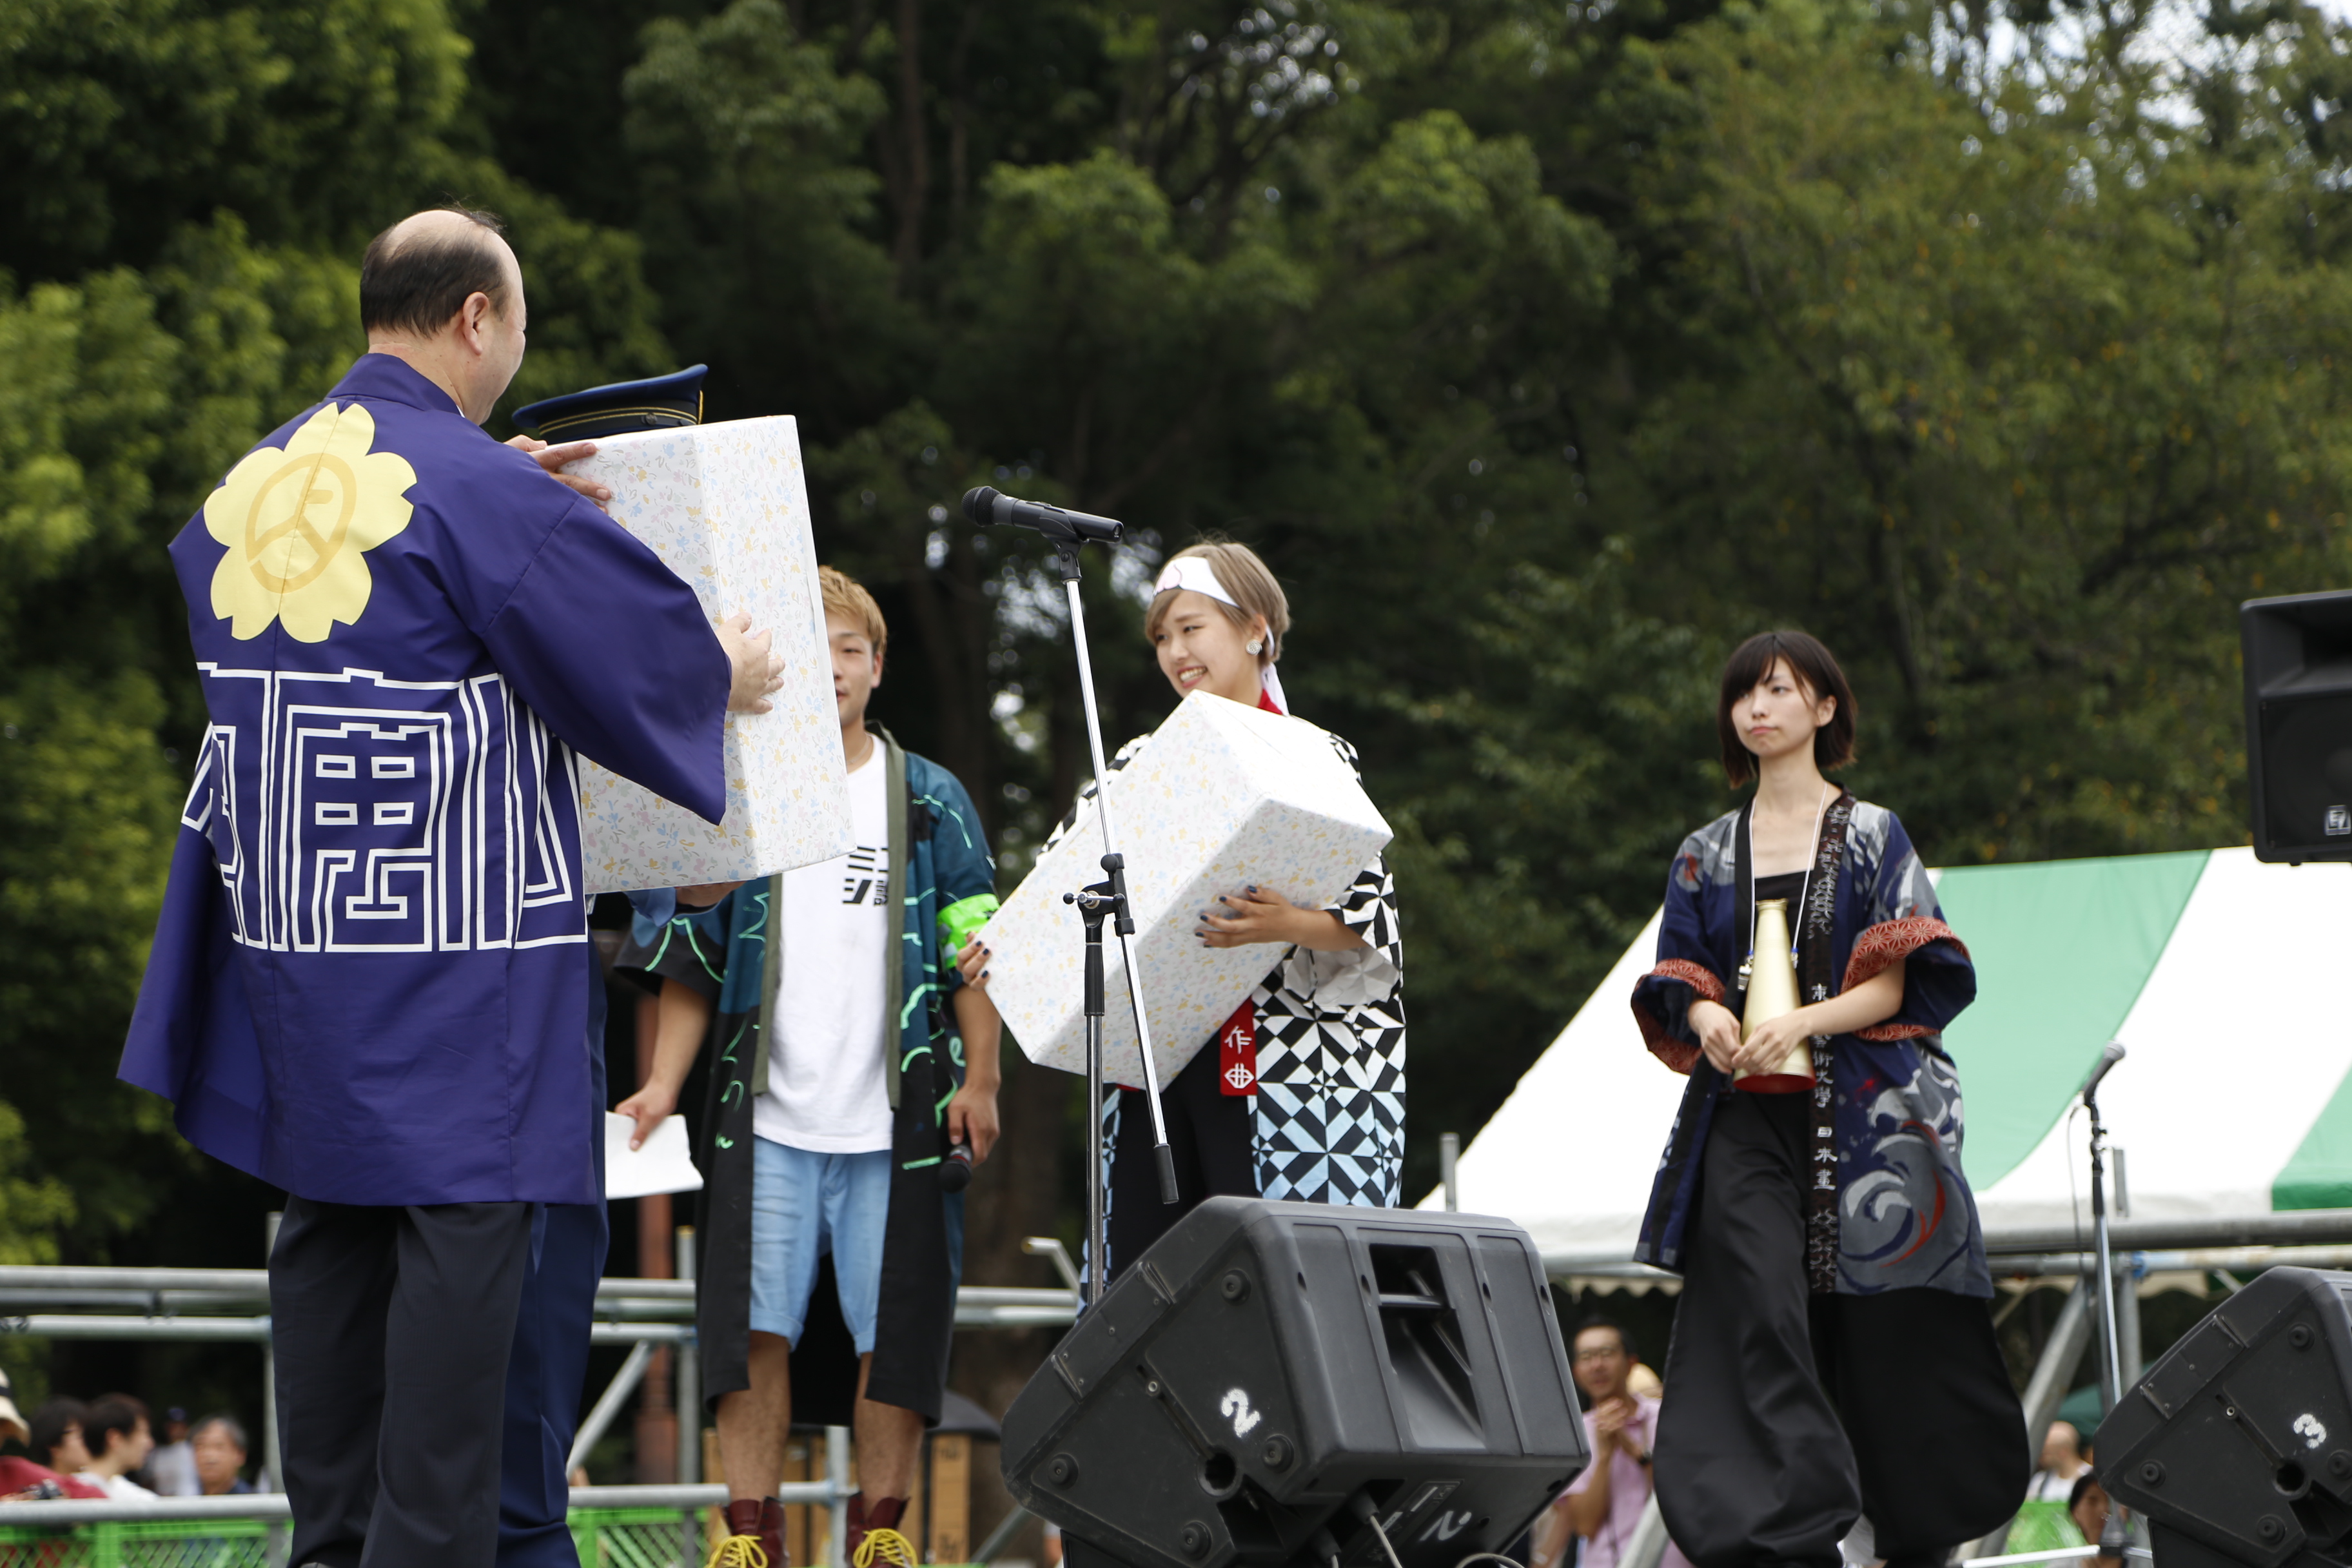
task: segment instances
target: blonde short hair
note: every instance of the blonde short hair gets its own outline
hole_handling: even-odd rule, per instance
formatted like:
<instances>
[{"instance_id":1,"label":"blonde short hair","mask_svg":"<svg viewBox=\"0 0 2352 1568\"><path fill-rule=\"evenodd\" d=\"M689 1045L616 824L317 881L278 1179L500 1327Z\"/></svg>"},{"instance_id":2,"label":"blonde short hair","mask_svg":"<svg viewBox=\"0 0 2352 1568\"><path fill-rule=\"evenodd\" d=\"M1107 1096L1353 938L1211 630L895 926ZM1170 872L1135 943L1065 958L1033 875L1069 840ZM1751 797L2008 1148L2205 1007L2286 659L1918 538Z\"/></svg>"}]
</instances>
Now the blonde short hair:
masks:
<instances>
[{"instance_id":1,"label":"blonde short hair","mask_svg":"<svg viewBox=\"0 0 2352 1568\"><path fill-rule=\"evenodd\" d=\"M829 564L818 569L824 613L837 615L860 626L871 643L877 660L887 652L887 626L876 600L863 585Z\"/></svg>"},{"instance_id":2,"label":"blonde short hair","mask_svg":"<svg viewBox=\"0 0 2352 1568\"><path fill-rule=\"evenodd\" d=\"M1277 580L1260 557L1245 545L1227 541L1204 541L1177 552L1171 560L1191 557L1204 560L1235 605L1217 604L1217 607L1229 620L1246 630L1262 616L1267 627L1266 645L1258 657L1261 667L1271 664L1280 656L1282 638L1292 624L1286 598ZM1147 614L1146 637L1156 638L1169 612L1174 589L1156 595Z\"/></svg>"}]
</instances>

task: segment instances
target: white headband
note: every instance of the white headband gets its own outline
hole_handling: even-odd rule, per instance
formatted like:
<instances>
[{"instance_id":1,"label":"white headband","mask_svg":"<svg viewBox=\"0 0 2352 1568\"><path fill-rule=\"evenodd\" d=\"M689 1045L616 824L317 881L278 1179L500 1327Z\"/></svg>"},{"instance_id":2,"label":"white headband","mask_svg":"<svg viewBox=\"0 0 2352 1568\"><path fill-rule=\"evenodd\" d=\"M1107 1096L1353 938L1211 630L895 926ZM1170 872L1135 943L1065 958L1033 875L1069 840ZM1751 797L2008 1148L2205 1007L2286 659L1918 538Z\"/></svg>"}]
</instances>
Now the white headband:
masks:
<instances>
[{"instance_id":1,"label":"white headband","mask_svg":"<svg viewBox=\"0 0 2352 1568\"><path fill-rule=\"evenodd\" d=\"M1155 584L1154 596L1181 589L1192 591L1240 611L1242 607L1219 581L1208 560L1199 556L1179 556L1169 560ZM1278 710L1286 715L1291 711L1272 660L1265 660L1260 665L1261 683Z\"/></svg>"},{"instance_id":2,"label":"white headband","mask_svg":"<svg viewBox=\"0 0 2352 1568\"><path fill-rule=\"evenodd\" d=\"M1223 587L1208 561L1199 556L1179 556L1169 561L1156 582L1153 596L1172 591L1190 590L1237 609L1243 608Z\"/></svg>"}]
</instances>

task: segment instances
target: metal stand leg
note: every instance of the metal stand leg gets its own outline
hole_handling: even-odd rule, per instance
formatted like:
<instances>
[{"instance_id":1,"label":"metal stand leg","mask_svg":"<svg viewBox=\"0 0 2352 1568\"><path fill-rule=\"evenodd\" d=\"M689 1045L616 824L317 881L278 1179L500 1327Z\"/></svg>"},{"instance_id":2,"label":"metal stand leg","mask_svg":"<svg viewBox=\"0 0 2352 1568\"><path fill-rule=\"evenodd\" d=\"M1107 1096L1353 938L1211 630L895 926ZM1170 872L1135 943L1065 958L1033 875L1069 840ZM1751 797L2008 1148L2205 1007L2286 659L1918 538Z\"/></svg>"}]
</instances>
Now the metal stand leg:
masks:
<instances>
[{"instance_id":1,"label":"metal stand leg","mask_svg":"<svg viewBox=\"0 0 2352 1568\"><path fill-rule=\"evenodd\" d=\"M834 1568L847 1568L847 1503L852 1490L849 1481L849 1455L852 1430L846 1426L830 1426L826 1428L826 1480L833 1496L829 1507L829 1536L825 1560Z\"/></svg>"},{"instance_id":2,"label":"metal stand leg","mask_svg":"<svg viewBox=\"0 0 2352 1568\"><path fill-rule=\"evenodd\" d=\"M282 1493L285 1489L273 1339L265 1342L263 1426L263 1460L267 1479L266 1490ZM273 1256L283 1213L273 1210L266 1215L265 1263Z\"/></svg>"},{"instance_id":3,"label":"metal stand leg","mask_svg":"<svg viewBox=\"0 0 2352 1568\"><path fill-rule=\"evenodd\" d=\"M677 1424L677 1479L679 1484L697 1484L700 1479L702 1415L698 1347L690 1334L677 1344L674 1370ZM697 1279L694 1227L679 1226L675 1234L677 1277L687 1281Z\"/></svg>"}]
</instances>

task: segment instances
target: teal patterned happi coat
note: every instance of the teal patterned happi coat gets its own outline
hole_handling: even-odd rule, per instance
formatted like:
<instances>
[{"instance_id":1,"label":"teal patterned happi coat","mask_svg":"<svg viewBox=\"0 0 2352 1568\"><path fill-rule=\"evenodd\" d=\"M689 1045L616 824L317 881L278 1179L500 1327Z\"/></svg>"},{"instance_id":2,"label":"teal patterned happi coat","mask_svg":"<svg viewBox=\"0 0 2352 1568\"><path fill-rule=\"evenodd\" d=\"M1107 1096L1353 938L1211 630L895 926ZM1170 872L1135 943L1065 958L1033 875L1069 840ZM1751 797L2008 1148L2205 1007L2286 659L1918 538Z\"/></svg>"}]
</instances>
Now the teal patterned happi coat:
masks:
<instances>
[{"instance_id":1,"label":"teal patterned happi coat","mask_svg":"<svg viewBox=\"0 0 2352 1568\"><path fill-rule=\"evenodd\" d=\"M886 967L886 1069L893 1110L893 1172L869 1397L939 1419L961 1267L963 1194L943 1193L937 1170L947 1150L946 1110L964 1080L965 1058L948 999L961 983L954 954L995 908L993 863L968 793L946 769L903 749L879 727L892 818L889 875L903 913L898 962ZM780 878L744 885L711 910L657 921L640 916L617 963L651 978L678 980L712 999L709 1093L698 1131L698 1163L705 1177L698 1228L698 1327L705 1401L748 1387L753 1101L766 1089L768 1035L782 955L768 939ZM839 1312L826 1262L791 1368L796 1420L847 1425L856 1394L856 1352Z\"/></svg>"}]
</instances>

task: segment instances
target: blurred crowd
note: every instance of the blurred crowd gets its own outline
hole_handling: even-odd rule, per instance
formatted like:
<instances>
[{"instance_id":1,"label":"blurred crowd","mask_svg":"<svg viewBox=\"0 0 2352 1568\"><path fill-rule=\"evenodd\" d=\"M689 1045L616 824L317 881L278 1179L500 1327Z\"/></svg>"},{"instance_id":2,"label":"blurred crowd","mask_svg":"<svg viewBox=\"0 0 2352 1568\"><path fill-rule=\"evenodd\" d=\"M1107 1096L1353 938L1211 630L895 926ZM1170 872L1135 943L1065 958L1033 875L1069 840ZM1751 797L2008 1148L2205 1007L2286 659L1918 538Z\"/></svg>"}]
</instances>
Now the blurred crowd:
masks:
<instances>
[{"instance_id":1,"label":"blurred crowd","mask_svg":"<svg viewBox=\"0 0 2352 1568\"><path fill-rule=\"evenodd\" d=\"M184 1409L167 1407L158 1422L142 1401L128 1394L108 1394L88 1402L67 1396L52 1397L26 1416L16 1405L9 1380L0 1373L0 1503L64 1498L129 1500L249 1493L257 1488L246 1476L251 1448L245 1427L232 1415L213 1413L191 1422Z\"/></svg>"}]
</instances>

